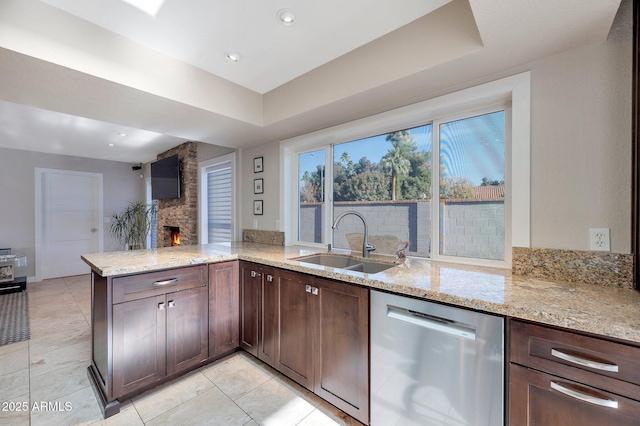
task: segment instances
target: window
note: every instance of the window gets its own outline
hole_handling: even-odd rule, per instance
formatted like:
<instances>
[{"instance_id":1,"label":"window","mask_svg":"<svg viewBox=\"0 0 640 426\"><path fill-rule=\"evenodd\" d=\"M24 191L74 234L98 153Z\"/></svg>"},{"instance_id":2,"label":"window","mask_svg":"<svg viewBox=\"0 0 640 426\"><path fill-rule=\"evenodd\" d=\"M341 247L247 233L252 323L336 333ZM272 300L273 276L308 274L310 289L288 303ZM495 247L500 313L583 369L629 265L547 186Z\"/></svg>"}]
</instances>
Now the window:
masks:
<instances>
[{"instance_id":1,"label":"window","mask_svg":"<svg viewBox=\"0 0 640 426\"><path fill-rule=\"evenodd\" d=\"M234 240L234 223L233 219L234 209L234 171L235 157L232 153L200 164L200 189L201 195L200 216L200 240L202 244L213 243L228 243Z\"/></svg>"},{"instance_id":2,"label":"window","mask_svg":"<svg viewBox=\"0 0 640 426\"><path fill-rule=\"evenodd\" d=\"M299 198L298 209L298 239L303 242L320 243L324 243L323 226L325 191L325 165L326 149L316 150L316 151L303 153L299 155L298 162L298 180L300 185L298 189Z\"/></svg>"},{"instance_id":3,"label":"window","mask_svg":"<svg viewBox=\"0 0 640 426\"><path fill-rule=\"evenodd\" d=\"M150 231L147 237L146 248L151 249L157 248L157 203L155 208L151 219ZM146 178L146 203L149 204L156 203L156 201L152 200L152 193L151 178Z\"/></svg>"},{"instance_id":4,"label":"window","mask_svg":"<svg viewBox=\"0 0 640 426\"><path fill-rule=\"evenodd\" d=\"M439 255L496 260L504 261L505 237L504 110L440 123L436 134L428 124L331 146L333 169L332 176L325 176L325 149L299 154L299 241L323 243L324 185L332 188L332 206L334 219L343 212L355 210L366 217L371 240L378 246L377 253L395 254L399 247L407 246L409 255L431 257L432 247L439 247ZM343 224L333 232L333 247L356 250L362 246L362 224L358 218L345 218ZM432 227L433 209L438 209L437 227ZM433 145L438 149L437 161L433 161ZM434 191L434 177L438 183ZM437 231L435 243L432 234Z\"/></svg>"},{"instance_id":5,"label":"window","mask_svg":"<svg viewBox=\"0 0 640 426\"><path fill-rule=\"evenodd\" d=\"M333 156L333 218L347 211L357 211L366 217L371 242L377 246L376 253L395 255L400 246L408 245L408 254L428 257L430 253L430 218L431 186L432 124L387 133L332 146ZM362 222L353 216L346 216L333 233L333 245L338 248L349 248L355 250L362 246Z\"/></svg>"},{"instance_id":6,"label":"window","mask_svg":"<svg viewBox=\"0 0 640 426\"><path fill-rule=\"evenodd\" d=\"M529 74L525 73L491 83L281 142L282 161L295 167L284 169L282 197L286 238L293 236L286 244L332 245L357 251L362 245L362 223L356 216L345 216L338 229L331 229L333 219L345 211L354 210L366 216L371 241L378 246L376 254L394 254L406 243L409 255L449 261L493 266L510 267L512 246L529 247ZM287 194L297 194L296 199Z\"/></svg>"},{"instance_id":7,"label":"window","mask_svg":"<svg viewBox=\"0 0 640 426\"><path fill-rule=\"evenodd\" d=\"M443 256L454 256L504 261L505 254L505 110L493 112L439 124L439 133L437 142L439 149L439 209L438 213L439 233L439 254Z\"/></svg>"}]
</instances>

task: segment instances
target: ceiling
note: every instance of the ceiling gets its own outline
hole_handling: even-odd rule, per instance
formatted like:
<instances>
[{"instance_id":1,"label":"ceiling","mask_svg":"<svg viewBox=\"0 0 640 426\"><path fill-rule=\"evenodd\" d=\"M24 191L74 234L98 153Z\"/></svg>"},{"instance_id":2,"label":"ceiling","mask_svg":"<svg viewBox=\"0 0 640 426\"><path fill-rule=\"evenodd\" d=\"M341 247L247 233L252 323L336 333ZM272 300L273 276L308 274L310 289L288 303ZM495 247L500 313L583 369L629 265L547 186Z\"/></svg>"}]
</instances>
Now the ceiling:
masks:
<instances>
[{"instance_id":1,"label":"ceiling","mask_svg":"<svg viewBox=\"0 0 640 426\"><path fill-rule=\"evenodd\" d=\"M181 0L166 0L154 18L123 1L115 0L42 0L44 2L143 45L257 92L263 94L311 70L406 24L451 1L447 0L411 0L379 1L371 8L371 0L325 0L320 2L305 0L245 0L241 1ZM277 11L288 8L296 17L294 24L284 25L276 18ZM225 59L225 51L238 51L243 57L237 64Z\"/></svg>"},{"instance_id":2,"label":"ceiling","mask_svg":"<svg viewBox=\"0 0 640 426\"><path fill-rule=\"evenodd\" d=\"M0 147L4 147L137 163L153 160L157 154L189 139L234 148L287 138L432 97L543 57L606 39L621 0L544 0L533 2L526 0L364 0L312 2L305 0L166 0L154 18L121 0L1 0L0 11ZM277 20L277 12L286 8L295 13L295 23L286 26ZM241 60L235 64L224 57L227 51L240 52Z\"/></svg>"}]
</instances>

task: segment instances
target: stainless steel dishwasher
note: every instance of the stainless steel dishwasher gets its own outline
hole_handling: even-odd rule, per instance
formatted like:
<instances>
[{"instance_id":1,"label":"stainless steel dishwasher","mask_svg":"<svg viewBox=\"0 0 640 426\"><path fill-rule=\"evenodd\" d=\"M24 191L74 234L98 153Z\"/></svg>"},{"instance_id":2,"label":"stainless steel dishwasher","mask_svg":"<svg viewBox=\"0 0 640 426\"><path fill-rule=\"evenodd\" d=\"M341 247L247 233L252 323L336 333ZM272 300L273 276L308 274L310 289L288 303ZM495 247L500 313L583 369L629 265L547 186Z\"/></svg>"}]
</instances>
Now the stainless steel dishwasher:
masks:
<instances>
[{"instance_id":1,"label":"stainless steel dishwasher","mask_svg":"<svg viewBox=\"0 0 640 426\"><path fill-rule=\"evenodd\" d=\"M504 319L501 317L371 290L371 426L410 425L429 426L433 425L482 426L504 425Z\"/></svg>"}]
</instances>

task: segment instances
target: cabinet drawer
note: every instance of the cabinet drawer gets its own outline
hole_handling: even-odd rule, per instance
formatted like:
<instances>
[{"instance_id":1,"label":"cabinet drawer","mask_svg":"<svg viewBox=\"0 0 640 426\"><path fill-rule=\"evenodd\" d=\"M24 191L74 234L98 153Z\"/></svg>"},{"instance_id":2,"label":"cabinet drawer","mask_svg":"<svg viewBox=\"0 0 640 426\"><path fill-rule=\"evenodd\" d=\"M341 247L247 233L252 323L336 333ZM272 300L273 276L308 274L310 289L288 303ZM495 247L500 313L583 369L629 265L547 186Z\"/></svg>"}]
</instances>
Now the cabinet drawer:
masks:
<instances>
[{"instance_id":1,"label":"cabinet drawer","mask_svg":"<svg viewBox=\"0 0 640 426\"><path fill-rule=\"evenodd\" d=\"M596 426L607 425L626 426L637 425L640 417L640 402L555 376L517 365L510 364L510 400L509 425L528 426L538 425L587 426Z\"/></svg>"},{"instance_id":2,"label":"cabinet drawer","mask_svg":"<svg viewBox=\"0 0 640 426\"><path fill-rule=\"evenodd\" d=\"M640 348L633 346L579 334L512 320L510 330L510 361L525 366L584 383L631 397L640 400Z\"/></svg>"},{"instance_id":3,"label":"cabinet drawer","mask_svg":"<svg viewBox=\"0 0 640 426\"><path fill-rule=\"evenodd\" d=\"M113 280L113 303L115 304L124 302L187 289L196 287L206 285L207 281L207 265L197 266L147 273L115 278Z\"/></svg>"}]
</instances>

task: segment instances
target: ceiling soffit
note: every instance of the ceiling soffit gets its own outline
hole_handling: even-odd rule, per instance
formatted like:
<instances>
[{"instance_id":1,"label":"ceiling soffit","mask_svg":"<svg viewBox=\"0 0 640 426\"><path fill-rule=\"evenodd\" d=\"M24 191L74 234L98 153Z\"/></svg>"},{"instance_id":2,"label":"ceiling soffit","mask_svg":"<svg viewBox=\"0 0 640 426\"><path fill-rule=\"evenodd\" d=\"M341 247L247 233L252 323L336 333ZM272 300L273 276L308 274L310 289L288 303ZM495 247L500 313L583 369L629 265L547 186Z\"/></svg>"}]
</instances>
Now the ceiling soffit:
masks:
<instances>
[{"instance_id":1,"label":"ceiling soffit","mask_svg":"<svg viewBox=\"0 0 640 426\"><path fill-rule=\"evenodd\" d=\"M294 98L309 93L304 87L307 81L315 82L322 80L322 92L331 95L316 98L314 107L321 103L329 103L341 96L347 96L392 81L405 75L452 59L480 48L481 44L467 1L454 1L459 6L451 8L448 4L435 12L436 18L421 18L317 69L308 73L299 80L287 83L266 97L272 111L265 115L262 95L144 46L42 2L26 0L9 0L0 7L0 46L4 48L103 79L253 125L263 125L266 115L271 123L292 114L288 110L300 102L275 102L268 99ZM436 50L434 45L436 39L441 40Z\"/></svg>"},{"instance_id":2,"label":"ceiling soffit","mask_svg":"<svg viewBox=\"0 0 640 426\"><path fill-rule=\"evenodd\" d=\"M527 0L455 0L435 11L290 81L263 95L153 50L36 0L3 0L0 9L0 100L161 133L169 136L238 148L270 140L286 138L421 100L474 83L539 58L605 39L619 5L619 0L546 2L531 2Z\"/></svg>"}]
</instances>

